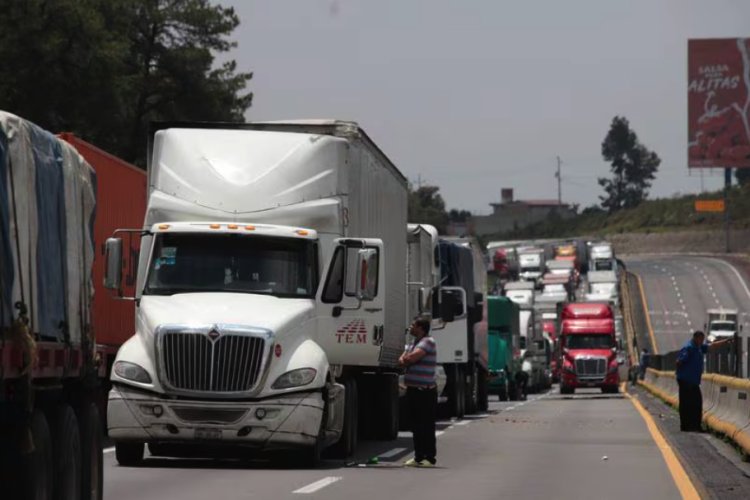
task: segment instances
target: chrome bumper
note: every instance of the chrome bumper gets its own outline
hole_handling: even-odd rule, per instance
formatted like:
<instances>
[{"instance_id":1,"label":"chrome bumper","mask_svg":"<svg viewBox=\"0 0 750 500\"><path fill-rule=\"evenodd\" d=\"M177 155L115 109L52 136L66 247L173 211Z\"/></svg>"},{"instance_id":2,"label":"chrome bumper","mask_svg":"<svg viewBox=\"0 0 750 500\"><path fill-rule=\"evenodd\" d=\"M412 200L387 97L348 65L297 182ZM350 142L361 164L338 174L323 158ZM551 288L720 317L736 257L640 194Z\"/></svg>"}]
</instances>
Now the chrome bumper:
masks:
<instances>
[{"instance_id":1,"label":"chrome bumper","mask_svg":"<svg viewBox=\"0 0 750 500\"><path fill-rule=\"evenodd\" d=\"M267 449L278 449L312 446L318 437L324 408L324 401L321 392L298 393L251 402L174 400L132 390L123 386L116 386L109 393L107 413L109 436L116 441L167 442L179 443L235 444Z\"/></svg>"}]
</instances>

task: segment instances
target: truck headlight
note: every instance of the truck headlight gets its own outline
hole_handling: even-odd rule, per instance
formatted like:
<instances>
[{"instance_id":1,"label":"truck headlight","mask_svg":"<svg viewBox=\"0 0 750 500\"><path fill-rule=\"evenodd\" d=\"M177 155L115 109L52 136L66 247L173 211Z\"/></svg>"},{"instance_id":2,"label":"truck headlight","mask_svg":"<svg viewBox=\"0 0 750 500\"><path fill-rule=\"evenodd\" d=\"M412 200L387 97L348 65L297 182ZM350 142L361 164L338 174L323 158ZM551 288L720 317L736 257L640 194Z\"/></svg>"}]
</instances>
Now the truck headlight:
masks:
<instances>
[{"instance_id":1,"label":"truck headlight","mask_svg":"<svg viewBox=\"0 0 750 500\"><path fill-rule=\"evenodd\" d=\"M114 363L113 370L116 375L124 379L146 384L150 384L152 380L150 376L146 370L137 364L125 361L118 361Z\"/></svg>"},{"instance_id":2,"label":"truck headlight","mask_svg":"<svg viewBox=\"0 0 750 500\"><path fill-rule=\"evenodd\" d=\"M271 386L272 389L285 389L307 385L313 381L317 373L316 369L310 368L302 368L289 371L278 377Z\"/></svg>"}]
</instances>

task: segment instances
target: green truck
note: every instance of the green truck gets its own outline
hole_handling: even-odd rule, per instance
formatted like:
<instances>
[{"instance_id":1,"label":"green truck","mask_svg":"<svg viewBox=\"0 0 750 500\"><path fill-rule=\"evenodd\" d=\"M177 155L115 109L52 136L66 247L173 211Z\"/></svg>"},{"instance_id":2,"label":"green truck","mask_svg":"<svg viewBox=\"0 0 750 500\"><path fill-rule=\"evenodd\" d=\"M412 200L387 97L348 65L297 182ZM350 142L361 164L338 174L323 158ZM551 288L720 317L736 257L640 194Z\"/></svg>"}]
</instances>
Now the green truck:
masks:
<instances>
[{"instance_id":1,"label":"green truck","mask_svg":"<svg viewBox=\"0 0 750 500\"><path fill-rule=\"evenodd\" d=\"M521 399L523 390L519 386L523 376L520 354L520 306L505 296L488 296L487 301L488 337L489 357L490 393L498 395L501 401Z\"/></svg>"}]
</instances>

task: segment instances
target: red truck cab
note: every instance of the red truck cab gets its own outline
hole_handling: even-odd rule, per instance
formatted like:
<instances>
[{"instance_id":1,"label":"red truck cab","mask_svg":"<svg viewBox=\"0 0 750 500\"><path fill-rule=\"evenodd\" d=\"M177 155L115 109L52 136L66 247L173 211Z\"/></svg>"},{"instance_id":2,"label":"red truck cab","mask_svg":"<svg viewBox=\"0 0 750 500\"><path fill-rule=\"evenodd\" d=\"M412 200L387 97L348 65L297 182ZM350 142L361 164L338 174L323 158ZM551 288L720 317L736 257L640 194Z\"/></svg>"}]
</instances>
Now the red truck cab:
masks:
<instances>
[{"instance_id":1,"label":"red truck cab","mask_svg":"<svg viewBox=\"0 0 750 500\"><path fill-rule=\"evenodd\" d=\"M614 315L610 305L597 303L571 303L564 306L561 315L560 343L561 351L561 378L560 393L565 394L572 394L576 388L600 388L603 393L617 393L619 384L618 364L614 319Z\"/></svg>"}]
</instances>

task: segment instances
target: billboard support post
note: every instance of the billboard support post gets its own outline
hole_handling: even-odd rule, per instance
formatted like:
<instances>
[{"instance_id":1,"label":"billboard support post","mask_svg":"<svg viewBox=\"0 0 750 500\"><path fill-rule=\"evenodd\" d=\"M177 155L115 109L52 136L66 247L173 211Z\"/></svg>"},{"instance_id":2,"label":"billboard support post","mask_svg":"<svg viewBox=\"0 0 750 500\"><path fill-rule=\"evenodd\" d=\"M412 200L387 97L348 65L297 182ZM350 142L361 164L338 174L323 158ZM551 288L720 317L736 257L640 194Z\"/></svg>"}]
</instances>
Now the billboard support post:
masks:
<instances>
[{"instance_id":1,"label":"billboard support post","mask_svg":"<svg viewBox=\"0 0 750 500\"><path fill-rule=\"evenodd\" d=\"M724 187L724 197L725 209L724 213L725 231L725 252L730 254L730 218L729 195L729 191L731 187L731 180L732 168L724 168L724 176L725 180Z\"/></svg>"}]
</instances>

